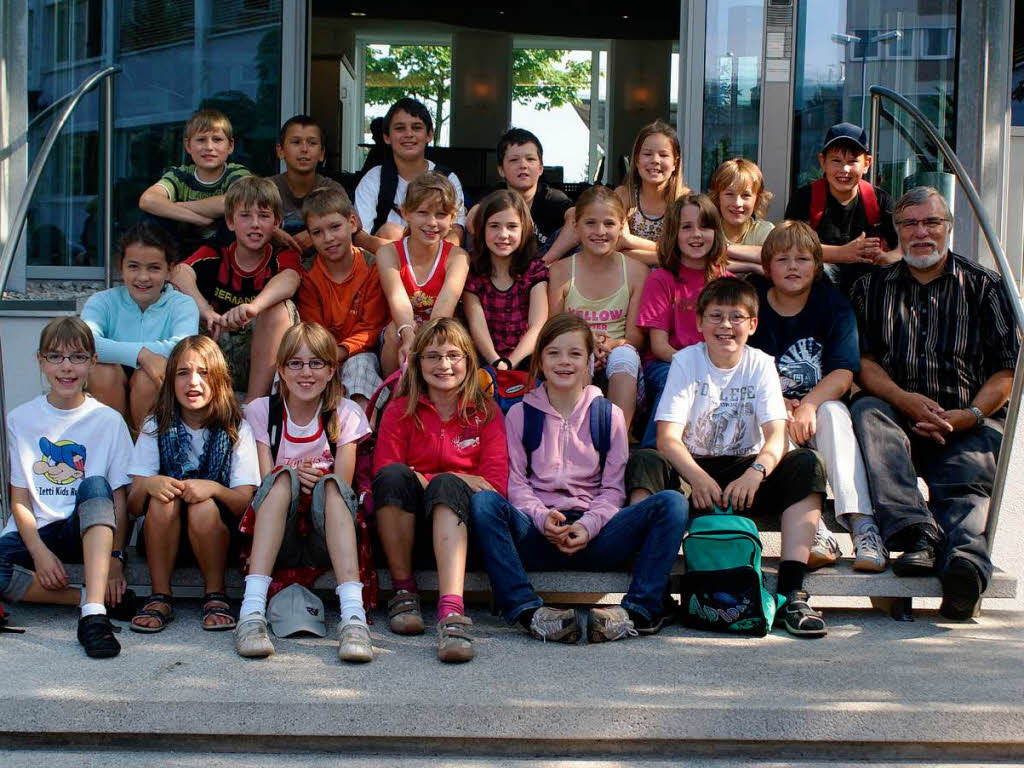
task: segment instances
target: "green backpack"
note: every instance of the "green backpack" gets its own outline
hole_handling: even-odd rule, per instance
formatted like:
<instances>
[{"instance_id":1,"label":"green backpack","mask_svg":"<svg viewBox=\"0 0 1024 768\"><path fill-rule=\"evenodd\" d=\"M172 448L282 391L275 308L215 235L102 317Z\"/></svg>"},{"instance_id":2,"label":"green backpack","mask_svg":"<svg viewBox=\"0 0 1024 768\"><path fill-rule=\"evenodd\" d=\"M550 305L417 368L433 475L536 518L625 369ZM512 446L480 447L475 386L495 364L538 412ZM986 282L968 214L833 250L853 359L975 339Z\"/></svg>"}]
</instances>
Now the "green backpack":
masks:
<instances>
[{"instance_id":1,"label":"green backpack","mask_svg":"<svg viewBox=\"0 0 1024 768\"><path fill-rule=\"evenodd\" d=\"M715 514L695 518L684 537L683 544L686 572L682 580L681 605L684 624L694 628L764 637L771 629L775 615L785 598L777 598L765 589L761 567L762 542L754 522L748 518L732 514L731 506L726 512L715 508Z\"/></svg>"}]
</instances>

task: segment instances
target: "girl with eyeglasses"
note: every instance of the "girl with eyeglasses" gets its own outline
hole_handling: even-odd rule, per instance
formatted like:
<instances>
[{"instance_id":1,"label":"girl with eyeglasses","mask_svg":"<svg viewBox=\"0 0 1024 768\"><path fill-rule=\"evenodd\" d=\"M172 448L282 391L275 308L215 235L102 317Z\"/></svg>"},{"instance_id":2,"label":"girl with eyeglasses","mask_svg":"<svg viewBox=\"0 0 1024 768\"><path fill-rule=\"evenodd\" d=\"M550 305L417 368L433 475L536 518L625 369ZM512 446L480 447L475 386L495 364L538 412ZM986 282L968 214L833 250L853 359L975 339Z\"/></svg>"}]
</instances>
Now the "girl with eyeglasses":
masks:
<instances>
[{"instance_id":1,"label":"girl with eyeglasses","mask_svg":"<svg viewBox=\"0 0 1024 768\"><path fill-rule=\"evenodd\" d=\"M133 611L134 595L124 587L122 549L128 532L124 488L131 480L124 471L131 453L131 439L121 415L83 392L96 361L96 351L90 327L76 317L52 319L41 333L37 362L50 387L49 392L11 410L7 417L10 467L11 514L0 536L0 599L10 603L19 601L79 606L78 639L90 657L113 657L120 652L105 606L117 607L110 614L120 619L124 610ZM85 587L70 587L64 563L85 563Z\"/></svg>"},{"instance_id":2,"label":"girl with eyeglasses","mask_svg":"<svg viewBox=\"0 0 1024 768\"><path fill-rule=\"evenodd\" d=\"M168 355L166 376L154 407L141 429L127 471L134 479L128 499L129 515L144 518L138 546L149 567L153 592L130 623L133 632L158 633L174 618L170 578L177 563L197 562L205 582L201 626L205 631L229 631L237 624L224 589L224 575L232 544L237 545L238 521L245 511L260 480L255 440L237 402L223 353L211 338L194 334L180 341Z\"/></svg>"},{"instance_id":3,"label":"girl with eyeglasses","mask_svg":"<svg viewBox=\"0 0 1024 768\"><path fill-rule=\"evenodd\" d=\"M357 501L351 486L355 468L357 443L371 431L362 409L344 396L338 375L337 344L333 336L319 324L304 321L286 331L276 359L280 393L255 400L245 407L245 416L254 432L261 475L264 479L240 525L241 532L252 535L243 600L235 640L237 653L246 657L265 657L274 654L266 619L267 599L289 583L301 582L308 586L327 568L334 569L341 615L338 656L343 661L368 662L374 657L362 599L355 521Z\"/></svg>"},{"instance_id":4,"label":"girl with eyeglasses","mask_svg":"<svg viewBox=\"0 0 1024 768\"><path fill-rule=\"evenodd\" d=\"M481 390L473 341L464 327L452 318L436 318L418 328L396 395L387 405L379 427L373 465L375 475L372 489L380 540L389 565L395 595L388 604L390 629L397 634L422 634L425 630L413 568L416 539L431 535L437 567L439 600L437 611L438 657L443 662L466 662L475 656L470 630L472 623L465 615L463 593L471 496L480 491L493 490L505 496L509 470L504 425L498 408Z\"/></svg>"}]
</instances>

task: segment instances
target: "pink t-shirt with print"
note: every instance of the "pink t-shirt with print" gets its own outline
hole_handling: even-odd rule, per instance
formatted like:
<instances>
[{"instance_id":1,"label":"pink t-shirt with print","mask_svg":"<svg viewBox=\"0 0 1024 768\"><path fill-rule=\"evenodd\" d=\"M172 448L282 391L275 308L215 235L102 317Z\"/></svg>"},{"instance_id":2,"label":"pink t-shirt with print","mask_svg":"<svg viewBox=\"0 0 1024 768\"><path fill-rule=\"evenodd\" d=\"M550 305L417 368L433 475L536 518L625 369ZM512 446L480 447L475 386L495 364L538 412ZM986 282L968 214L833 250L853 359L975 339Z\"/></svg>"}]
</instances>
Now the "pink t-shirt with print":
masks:
<instances>
[{"instance_id":1,"label":"pink t-shirt with print","mask_svg":"<svg viewBox=\"0 0 1024 768\"><path fill-rule=\"evenodd\" d=\"M696 306L698 297L705 284L704 271L682 266L676 275L665 269L656 269L650 273L645 283L636 323L638 327L657 328L668 332L670 345L677 350L704 341L696 326Z\"/></svg>"}]
</instances>

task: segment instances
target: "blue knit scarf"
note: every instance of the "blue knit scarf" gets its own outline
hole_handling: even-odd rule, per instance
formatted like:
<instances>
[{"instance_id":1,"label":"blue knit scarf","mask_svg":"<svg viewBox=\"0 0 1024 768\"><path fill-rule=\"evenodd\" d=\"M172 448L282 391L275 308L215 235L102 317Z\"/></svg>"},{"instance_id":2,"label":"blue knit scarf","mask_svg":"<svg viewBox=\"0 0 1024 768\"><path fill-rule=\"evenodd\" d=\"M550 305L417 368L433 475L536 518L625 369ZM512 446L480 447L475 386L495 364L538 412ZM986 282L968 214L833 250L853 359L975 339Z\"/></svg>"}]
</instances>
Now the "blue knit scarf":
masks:
<instances>
[{"instance_id":1,"label":"blue knit scarf","mask_svg":"<svg viewBox=\"0 0 1024 768\"><path fill-rule=\"evenodd\" d=\"M189 456L191 437L179 413L176 412L173 426L159 435L158 440L161 474L180 480L192 479L196 478L215 481L229 488L232 445L227 431L221 425L208 427L202 452L198 464Z\"/></svg>"}]
</instances>

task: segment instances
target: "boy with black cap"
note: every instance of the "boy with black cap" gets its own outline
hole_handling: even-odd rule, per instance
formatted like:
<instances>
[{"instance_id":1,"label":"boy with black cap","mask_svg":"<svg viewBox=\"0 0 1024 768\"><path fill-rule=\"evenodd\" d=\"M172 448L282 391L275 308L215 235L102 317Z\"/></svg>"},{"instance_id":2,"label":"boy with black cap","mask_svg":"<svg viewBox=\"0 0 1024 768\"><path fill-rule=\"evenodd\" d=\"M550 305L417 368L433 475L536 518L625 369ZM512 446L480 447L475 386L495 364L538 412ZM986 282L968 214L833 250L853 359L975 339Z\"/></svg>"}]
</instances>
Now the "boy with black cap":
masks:
<instances>
[{"instance_id":1,"label":"boy with black cap","mask_svg":"<svg viewBox=\"0 0 1024 768\"><path fill-rule=\"evenodd\" d=\"M847 296L854 281L866 272L871 265L891 263L898 257L888 253L897 246L897 237L892 218L892 200L884 190L873 186L864 179L872 163L866 132L859 126L844 122L832 126L828 131L819 157L823 178L797 189L792 195L785 211L785 218L808 222L817 233L823 249L824 261L834 267L826 267L829 276Z\"/></svg>"}]
</instances>

